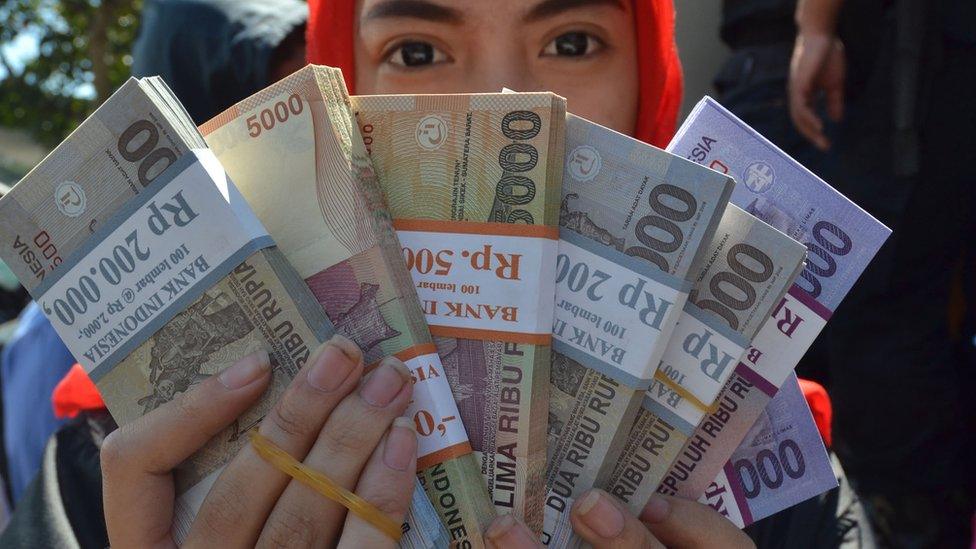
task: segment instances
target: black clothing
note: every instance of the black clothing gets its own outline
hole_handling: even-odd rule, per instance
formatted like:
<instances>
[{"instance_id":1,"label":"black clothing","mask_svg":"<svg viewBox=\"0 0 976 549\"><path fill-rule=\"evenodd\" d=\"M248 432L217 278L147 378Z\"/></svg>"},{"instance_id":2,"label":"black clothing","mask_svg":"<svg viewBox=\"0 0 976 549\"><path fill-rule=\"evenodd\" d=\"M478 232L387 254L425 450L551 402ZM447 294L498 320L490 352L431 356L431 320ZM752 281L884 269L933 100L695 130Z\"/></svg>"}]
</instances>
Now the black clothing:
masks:
<instances>
[{"instance_id":1,"label":"black clothing","mask_svg":"<svg viewBox=\"0 0 976 549\"><path fill-rule=\"evenodd\" d=\"M788 115L787 84L792 39L736 49L715 81L724 105L892 229L893 234L847 296L797 371L826 385L834 406L834 448L890 544L903 547L960 546L969 540L973 510L972 433L976 431L973 399L976 364L972 337L976 326L976 248L976 175L968 165L976 114L976 43L965 40L976 35L976 17L959 15L976 9L973 0L846 0L837 25L847 60L844 120L834 125L822 116L833 145L828 153L819 152L796 132ZM768 21L770 0L727 0L737 7L733 28L746 29L750 22ZM949 323L952 288L962 279L968 305L962 329ZM780 26L792 29L792 1L775 3L791 5L789 22L780 14ZM905 20L914 9L918 16Z\"/></svg>"},{"instance_id":2,"label":"black clothing","mask_svg":"<svg viewBox=\"0 0 976 549\"><path fill-rule=\"evenodd\" d=\"M269 85L269 68L275 49L296 32L302 33L308 16L307 4L298 0L147 0L143 10L140 34L133 48L133 76L161 75L197 124L202 124L223 110Z\"/></svg>"},{"instance_id":3,"label":"black clothing","mask_svg":"<svg viewBox=\"0 0 976 549\"><path fill-rule=\"evenodd\" d=\"M102 481L99 457L99 451L103 438L117 427L108 412L97 412L90 414L83 414L68 423L52 436L45 451L42 467L18 504L7 527L0 536L0 547L75 547L99 549L109 546L102 504Z\"/></svg>"},{"instance_id":4,"label":"black clothing","mask_svg":"<svg viewBox=\"0 0 976 549\"><path fill-rule=\"evenodd\" d=\"M867 549L875 547L876 541L863 505L847 479L837 457L831 453L831 462L839 486L815 498L810 499L750 525L745 531L760 549Z\"/></svg>"}]
</instances>

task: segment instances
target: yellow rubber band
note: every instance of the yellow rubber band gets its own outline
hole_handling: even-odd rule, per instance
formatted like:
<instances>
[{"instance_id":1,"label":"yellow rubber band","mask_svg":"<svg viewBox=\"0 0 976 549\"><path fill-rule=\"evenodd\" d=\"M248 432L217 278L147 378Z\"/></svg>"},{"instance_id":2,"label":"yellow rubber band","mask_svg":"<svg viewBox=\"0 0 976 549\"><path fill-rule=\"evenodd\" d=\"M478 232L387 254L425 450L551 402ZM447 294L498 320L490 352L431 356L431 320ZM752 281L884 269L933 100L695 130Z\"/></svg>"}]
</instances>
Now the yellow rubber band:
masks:
<instances>
[{"instance_id":1,"label":"yellow rubber band","mask_svg":"<svg viewBox=\"0 0 976 549\"><path fill-rule=\"evenodd\" d=\"M308 468L254 429L249 432L250 440L257 454L270 464L289 476L303 483L324 496L344 506L394 540L399 541L402 535L401 526L371 504L355 494L341 487L321 472Z\"/></svg>"},{"instance_id":2,"label":"yellow rubber band","mask_svg":"<svg viewBox=\"0 0 976 549\"><path fill-rule=\"evenodd\" d=\"M694 406L704 412L710 414L714 413L718 408L718 402L713 403L711 406L706 405L685 388L671 379L661 369L655 373L654 378L664 384L683 398L688 401Z\"/></svg>"}]
</instances>

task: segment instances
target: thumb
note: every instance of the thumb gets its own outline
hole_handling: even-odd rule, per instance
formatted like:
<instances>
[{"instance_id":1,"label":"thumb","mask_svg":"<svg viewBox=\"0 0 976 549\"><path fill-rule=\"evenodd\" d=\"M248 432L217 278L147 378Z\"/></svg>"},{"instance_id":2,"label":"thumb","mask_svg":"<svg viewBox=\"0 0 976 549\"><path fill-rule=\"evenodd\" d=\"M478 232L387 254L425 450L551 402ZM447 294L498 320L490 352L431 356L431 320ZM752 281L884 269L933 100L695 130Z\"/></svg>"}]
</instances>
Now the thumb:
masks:
<instances>
[{"instance_id":1,"label":"thumb","mask_svg":"<svg viewBox=\"0 0 976 549\"><path fill-rule=\"evenodd\" d=\"M204 445L256 401L268 385L271 370L268 353L261 351L244 358L225 370L134 421L122 426L103 441L100 457L103 479L103 496L104 514L109 537L112 546L131 547L157 545L171 545L170 534L173 519L174 485L171 471Z\"/></svg>"},{"instance_id":2,"label":"thumb","mask_svg":"<svg viewBox=\"0 0 976 549\"><path fill-rule=\"evenodd\" d=\"M655 537L668 547L677 548L755 548L755 543L732 523L711 508L696 502L655 494L650 499L640 514L640 518Z\"/></svg>"},{"instance_id":3,"label":"thumb","mask_svg":"<svg viewBox=\"0 0 976 549\"><path fill-rule=\"evenodd\" d=\"M621 504L602 490L594 489L584 494L573 506L570 518L575 532L596 549L620 549L637 547L655 549L664 549L664 547L638 519L626 511Z\"/></svg>"}]
</instances>

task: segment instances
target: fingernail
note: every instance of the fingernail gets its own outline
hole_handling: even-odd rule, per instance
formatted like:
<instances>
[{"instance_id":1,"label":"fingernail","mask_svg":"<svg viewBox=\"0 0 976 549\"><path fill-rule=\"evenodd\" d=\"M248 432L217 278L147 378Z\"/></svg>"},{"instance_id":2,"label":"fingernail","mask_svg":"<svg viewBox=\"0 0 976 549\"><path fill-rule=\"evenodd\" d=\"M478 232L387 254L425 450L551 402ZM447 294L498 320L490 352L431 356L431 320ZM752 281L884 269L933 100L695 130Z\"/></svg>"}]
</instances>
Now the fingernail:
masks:
<instances>
[{"instance_id":1,"label":"fingernail","mask_svg":"<svg viewBox=\"0 0 976 549\"><path fill-rule=\"evenodd\" d=\"M339 348L353 363L357 363L362 360L362 352L357 344L351 340L339 334L334 334L327 343L332 344Z\"/></svg>"},{"instance_id":2,"label":"fingernail","mask_svg":"<svg viewBox=\"0 0 976 549\"><path fill-rule=\"evenodd\" d=\"M609 499L608 495L599 490L592 490L581 499L577 505L577 511L584 523L602 538L613 538L619 535L623 530L625 523L623 515Z\"/></svg>"},{"instance_id":3,"label":"fingernail","mask_svg":"<svg viewBox=\"0 0 976 549\"><path fill-rule=\"evenodd\" d=\"M335 336L320 346L313 356L313 362L307 373L307 381L313 388L326 392L331 392L337 389L348 377L358 362L358 358L354 359L349 354L342 346L353 343L346 338L342 338L343 341L335 341L342 336Z\"/></svg>"},{"instance_id":4,"label":"fingernail","mask_svg":"<svg viewBox=\"0 0 976 549\"><path fill-rule=\"evenodd\" d=\"M398 417L394 421L386 442L383 457L384 463L392 469L399 471L406 471L416 454L417 442L413 421L406 417Z\"/></svg>"},{"instance_id":5,"label":"fingernail","mask_svg":"<svg viewBox=\"0 0 976 549\"><path fill-rule=\"evenodd\" d=\"M387 357L373 372L369 374L361 391L362 398L370 404L377 407L383 407L389 404L396 396L409 378L409 371L402 361L394 357Z\"/></svg>"},{"instance_id":6,"label":"fingernail","mask_svg":"<svg viewBox=\"0 0 976 549\"><path fill-rule=\"evenodd\" d=\"M527 529L519 525L516 519L511 514L506 514L495 519L489 526L485 533L485 537L491 546L496 547L537 547L538 541L531 536Z\"/></svg>"},{"instance_id":7,"label":"fingernail","mask_svg":"<svg viewBox=\"0 0 976 549\"><path fill-rule=\"evenodd\" d=\"M650 498L641 512L640 517L642 521L652 523L658 523L664 521L670 513L670 504L667 499L654 493Z\"/></svg>"},{"instance_id":8,"label":"fingernail","mask_svg":"<svg viewBox=\"0 0 976 549\"><path fill-rule=\"evenodd\" d=\"M234 364L224 370L218 375L218 381L228 389L233 390L242 388L261 378L264 374L270 370L270 359L267 351L262 349L244 357Z\"/></svg>"}]
</instances>

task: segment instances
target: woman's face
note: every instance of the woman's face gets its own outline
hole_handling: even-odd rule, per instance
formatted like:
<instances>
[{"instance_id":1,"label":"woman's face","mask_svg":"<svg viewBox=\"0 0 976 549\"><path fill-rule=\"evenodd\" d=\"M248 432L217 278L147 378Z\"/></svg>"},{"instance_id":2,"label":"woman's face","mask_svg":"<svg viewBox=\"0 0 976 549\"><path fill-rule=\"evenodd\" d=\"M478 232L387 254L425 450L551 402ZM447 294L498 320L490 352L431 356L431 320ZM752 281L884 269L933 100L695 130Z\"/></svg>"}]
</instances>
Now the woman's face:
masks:
<instances>
[{"instance_id":1,"label":"woman's face","mask_svg":"<svg viewBox=\"0 0 976 549\"><path fill-rule=\"evenodd\" d=\"M637 53L631 0L358 0L358 22L355 42L356 92L362 94L499 92L504 87L519 91L552 91L567 98L571 112L627 134L633 134L637 111L638 94Z\"/></svg>"}]
</instances>

